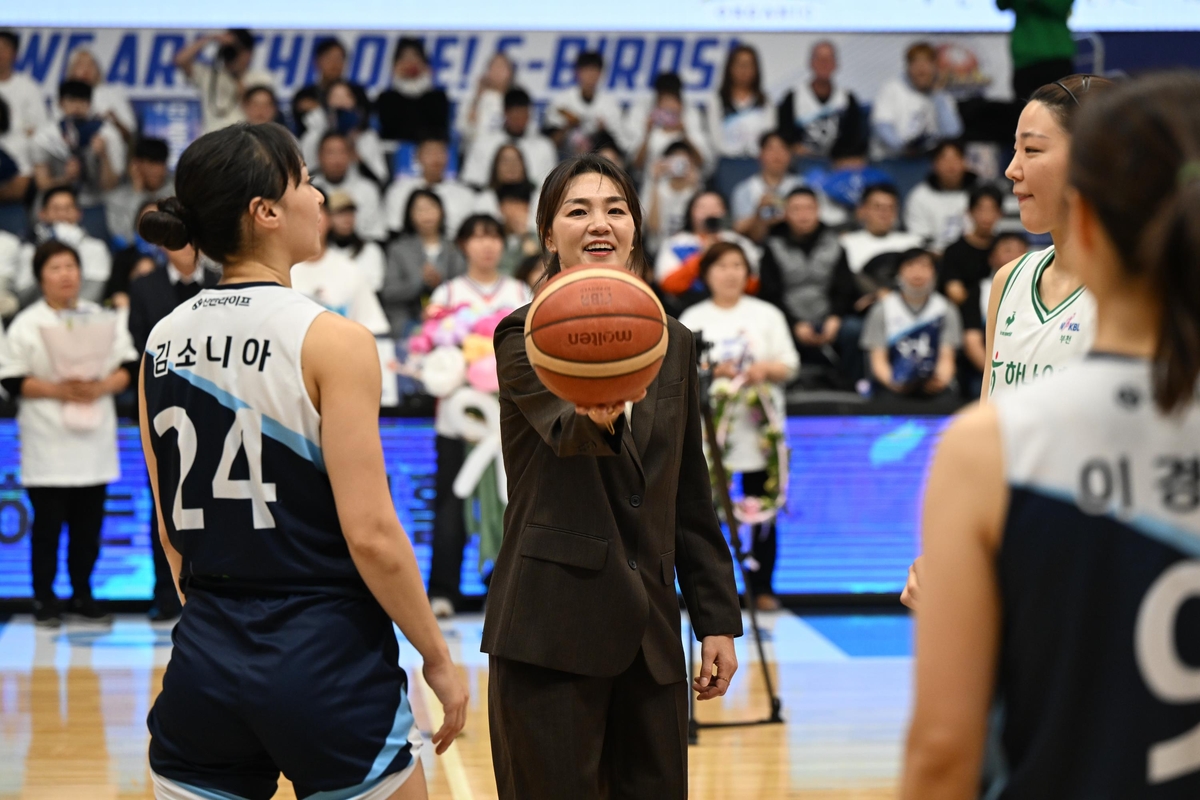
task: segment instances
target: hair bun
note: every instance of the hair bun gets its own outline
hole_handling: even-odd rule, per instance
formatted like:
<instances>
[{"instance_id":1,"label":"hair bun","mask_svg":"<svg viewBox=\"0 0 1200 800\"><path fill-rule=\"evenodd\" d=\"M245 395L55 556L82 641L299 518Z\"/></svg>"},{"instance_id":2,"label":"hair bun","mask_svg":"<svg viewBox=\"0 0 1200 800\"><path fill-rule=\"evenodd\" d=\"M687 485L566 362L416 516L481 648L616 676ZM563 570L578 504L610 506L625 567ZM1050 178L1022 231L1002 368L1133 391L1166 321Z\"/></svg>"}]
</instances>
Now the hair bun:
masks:
<instances>
[{"instance_id":1,"label":"hair bun","mask_svg":"<svg viewBox=\"0 0 1200 800\"><path fill-rule=\"evenodd\" d=\"M186 221L187 211L177 197L173 196L158 202L156 211L151 211L142 216L138 226L138 230L143 239L173 251L182 249L192 243L192 234Z\"/></svg>"}]
</instances>

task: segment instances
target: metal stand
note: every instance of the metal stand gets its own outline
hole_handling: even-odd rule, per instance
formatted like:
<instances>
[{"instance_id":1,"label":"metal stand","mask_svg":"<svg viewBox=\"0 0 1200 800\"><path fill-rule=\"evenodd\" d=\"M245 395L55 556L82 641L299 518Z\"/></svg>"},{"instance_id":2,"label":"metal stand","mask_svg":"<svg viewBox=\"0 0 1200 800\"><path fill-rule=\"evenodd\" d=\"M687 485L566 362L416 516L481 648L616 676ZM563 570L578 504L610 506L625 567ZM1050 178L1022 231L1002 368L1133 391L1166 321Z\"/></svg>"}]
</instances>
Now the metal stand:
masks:
<instances>
[{"instance_id":1,"label":"metal stand","mask_svg":"<svg viewBox=\"0 0 1200 800\"><path fill-rule=\"evenodd\" d=\"M742 552L740 536L729 488L729 477L723 463L723 452L718 442L710 404L711 370L705 359L712 343L706 343L697 333L697 350L701 363L699 367L699 400L707 442L716 478L716 490L729 532L730 545L742 576L744 602L747 609L770 706L769 717L745 721L701 722L695 718L696 693L689 688L688 744L697 744L700 728L727 728L782 723L781 709L782 703L775 691L764 649L762 634L758 624L755 598ZM688 680L696 675L694 666L695 635L689 615Z\"/></svg>"}]
</instances>

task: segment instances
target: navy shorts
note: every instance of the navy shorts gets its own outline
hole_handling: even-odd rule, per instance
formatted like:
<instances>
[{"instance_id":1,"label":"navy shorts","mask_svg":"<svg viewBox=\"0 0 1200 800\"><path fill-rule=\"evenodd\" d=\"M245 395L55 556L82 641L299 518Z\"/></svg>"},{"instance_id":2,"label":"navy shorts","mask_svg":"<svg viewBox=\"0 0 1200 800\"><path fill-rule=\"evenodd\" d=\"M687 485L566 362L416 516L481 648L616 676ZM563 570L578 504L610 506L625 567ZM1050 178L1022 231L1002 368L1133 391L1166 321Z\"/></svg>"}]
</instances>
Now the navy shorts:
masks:
<instances>
[{"instance_id":1,"label":"navy shorts","mask_svg":"<svg viewBox=\"0 0 1200 800\"><path fill-rule=\"evenodd\" d=\"M398 664L399 650L392 623L374 599L318 595L293 595L281 597L233 597L192 590L172 637L174 647L157 700L149 715L151 769L157 774L201 794L267 800L275 794L280 770L292 781L299 799L324 791L352 798L409 767L414 758L408 738L414 721L407 696L407 676Z\"/></svg>"}]
</instances>

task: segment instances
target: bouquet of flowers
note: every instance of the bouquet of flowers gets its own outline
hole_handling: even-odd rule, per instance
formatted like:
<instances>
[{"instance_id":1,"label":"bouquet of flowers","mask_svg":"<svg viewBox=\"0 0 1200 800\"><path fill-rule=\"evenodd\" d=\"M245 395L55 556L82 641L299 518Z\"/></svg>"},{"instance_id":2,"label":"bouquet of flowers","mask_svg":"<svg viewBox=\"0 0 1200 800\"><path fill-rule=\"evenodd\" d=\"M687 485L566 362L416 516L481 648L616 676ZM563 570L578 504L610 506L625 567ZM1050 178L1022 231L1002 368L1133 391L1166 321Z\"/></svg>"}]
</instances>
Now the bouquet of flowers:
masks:
<instances>
[{"instance_id":1,"label":"bouquet of flowers","mask_svg":"<svg viewBox=\"0 0 1200 800\"><path fill-rule=\"evenodd\" d=\"M760 447L767 462L765 488L765 495L744 497L734 504L734 514L740 524L758 524L772 519L786 507L789 477L788 472L788 451L781 417L770 397L766 396L767 388L749 385L740 377L733 379L717 379L712 384L713 420L718 444L723 450L736 409L744 406L758 430ZM712 454L706 451L710 465L710 478L714 488L718 483L712 468Z\"/></svg>"}]
</instances>

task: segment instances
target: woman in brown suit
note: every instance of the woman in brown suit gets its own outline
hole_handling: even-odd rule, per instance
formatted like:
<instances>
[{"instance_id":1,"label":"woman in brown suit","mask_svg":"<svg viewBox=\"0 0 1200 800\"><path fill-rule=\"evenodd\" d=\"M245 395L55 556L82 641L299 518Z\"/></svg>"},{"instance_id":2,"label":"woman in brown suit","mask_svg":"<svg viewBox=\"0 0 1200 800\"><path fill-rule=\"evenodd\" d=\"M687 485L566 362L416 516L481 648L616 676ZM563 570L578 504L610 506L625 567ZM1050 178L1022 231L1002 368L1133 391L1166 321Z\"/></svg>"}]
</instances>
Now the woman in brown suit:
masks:
<instances>
[{"instance_id":1,"label":"woman in brown suit","mask_svg":"<svg viewBox=\"0 0 1200 800\"><path fill-rule=\"evenodd\" d=\"M502 438L510 501L505 518L505 538L492 578L482 647L490 656L489 706L494 764L501 798L508 800L587 800L610 797L668 800L687 797L687 680L675 583L676 575L701 646L702 666L692 685L702 701L724 695L737 666L732 639L743 632L730 554L715 515L702 445L695 344L691 332L672 319L668 323L669 344L661 371L643 395L612 407L582 408L556 397L543 386L527 360L523 335L526 306L503 320L495 335L500 384ZM614 264L645 277L640 208L632 182L620 168L597 156L583 156L561 163L545 181L536 218L550 277L567 265Z\"/></svg>"}]
</instances>

